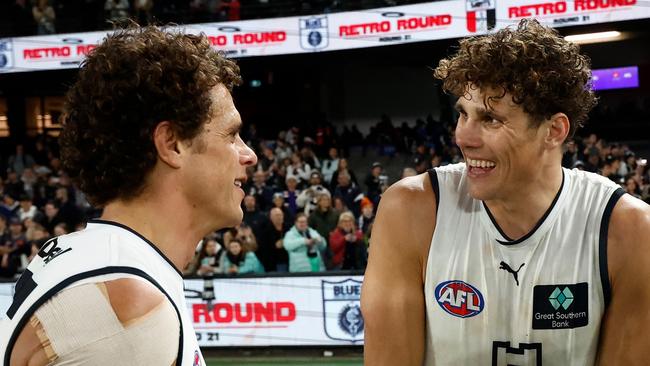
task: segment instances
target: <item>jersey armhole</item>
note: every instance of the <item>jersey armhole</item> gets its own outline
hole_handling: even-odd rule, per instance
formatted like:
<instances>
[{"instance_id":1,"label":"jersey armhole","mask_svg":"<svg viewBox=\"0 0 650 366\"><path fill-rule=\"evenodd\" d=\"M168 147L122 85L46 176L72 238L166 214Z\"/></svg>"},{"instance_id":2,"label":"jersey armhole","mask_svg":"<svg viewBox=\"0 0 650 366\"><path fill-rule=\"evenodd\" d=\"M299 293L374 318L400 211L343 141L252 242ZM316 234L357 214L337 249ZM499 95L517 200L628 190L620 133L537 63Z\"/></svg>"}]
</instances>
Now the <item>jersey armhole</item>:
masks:
<instances>
[{"instance_id":1,"label":"jersey armhole","mask_svg":"<svg viewBox=\"0 0 650 366\"><path fill-rule=\"evenodd\" d=\"M436 217L437 219L440 199L439 184L437 173L435 169L430 169L428 172L431 183L435 198L436 202Z\"/></svg>"},{"instance_id":2,"label":"jersey armhole","mask_svg":"<svg viewBox=\"0 0 650 366\"><path fill-rule=\"evenodd\" d=\"M183 333L183 321L179 309L169 294L163 289L161 285L145 272L139 269L131 267L123 267L115 266L113 267L106 267L77 274L66 279L53 287L31 305L19 320L10 337L5 352L5 358L2 363L6 366L9 365L11 355L19 334L32 316L45 302L70 285L82 280L103 275L118 273L130 274L140 277L144 279L153 285L165 295L174 308L179 322L179 346L175 364L178 366L182 365L184 336Z\"/></svg>"},{"instance_id":3,"label":"jersey armhole","mask_svg":"<svg viewBox=\"0 0 650 366\"><path fill-rule=\"evenodd\" d=\"M609 277L607 254L608 234L610 220L614 208L619 199L626 193L622 188L618 188L613 192L608 201L601 220L599 239L599 265L601 282L604 299L605 310L608 306L611 299L611 285Z\"/></svg>"}]
</instances>

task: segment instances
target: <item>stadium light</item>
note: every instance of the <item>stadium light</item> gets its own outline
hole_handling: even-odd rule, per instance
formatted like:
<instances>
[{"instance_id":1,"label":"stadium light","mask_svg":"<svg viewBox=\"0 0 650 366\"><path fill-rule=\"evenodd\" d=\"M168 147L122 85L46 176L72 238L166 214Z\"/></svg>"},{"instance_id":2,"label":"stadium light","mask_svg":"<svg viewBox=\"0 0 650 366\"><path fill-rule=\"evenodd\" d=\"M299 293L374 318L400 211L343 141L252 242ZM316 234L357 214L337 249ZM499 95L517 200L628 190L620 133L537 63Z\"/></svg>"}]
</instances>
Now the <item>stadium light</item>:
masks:
<instances>
[{"instance_id":1,"label":"stadium light","mask_svg":"<svg viewBox=\"0 0 650 366\"><path fill-rule=\"evenodd\" d=\"M563 37L568 41L579 44L592 43L606 42L613 41L621 39L622 33L617 31L608 31L604 32L590 33L571 35Z\"/></svg>"}]
</instances>

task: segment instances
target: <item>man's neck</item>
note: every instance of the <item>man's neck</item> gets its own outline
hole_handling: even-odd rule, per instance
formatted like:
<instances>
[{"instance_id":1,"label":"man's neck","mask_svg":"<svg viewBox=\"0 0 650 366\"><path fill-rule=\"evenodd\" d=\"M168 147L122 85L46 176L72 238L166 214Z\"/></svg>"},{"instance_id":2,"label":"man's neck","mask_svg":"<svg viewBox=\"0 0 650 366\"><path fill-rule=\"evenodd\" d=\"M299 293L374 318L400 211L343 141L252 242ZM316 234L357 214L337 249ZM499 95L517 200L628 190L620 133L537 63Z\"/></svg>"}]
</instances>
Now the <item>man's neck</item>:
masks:
<instances>
[{"instance_id":1,"label":"man's neck","mask_svg":"<svg viewBox=\"0 0 650 366\"><path fill-rule=\"evenodd\" d=\"M494 219L504 233L510 238L514 240L518 239L526 235L533 230L550 207L558 193L561 187L563 178L563 172L559 165L547 167L544 172L539 174L530 184L525 185L513 192L508 193L506 199L500 199L485 201L486 206L488 207Z\"/></svg>"},{"instance_id":2,"label":"man's neck","mask_svg":"<svg viewBox=\"0 0 650 366\"><path fill-rule=\"evenodd\" d=\"M179 209L182 205L175 206L171 201L149 199L145 196L129 201L115 201L108 204L104 209L101 219L116 222L127 226L147 239L157 247L174 265L181 272L191 260L197 245L203 236L212 229L202 226L202 220L194 220L190 214L184 214L185 209Z\"/></svg>"}]
</instances>

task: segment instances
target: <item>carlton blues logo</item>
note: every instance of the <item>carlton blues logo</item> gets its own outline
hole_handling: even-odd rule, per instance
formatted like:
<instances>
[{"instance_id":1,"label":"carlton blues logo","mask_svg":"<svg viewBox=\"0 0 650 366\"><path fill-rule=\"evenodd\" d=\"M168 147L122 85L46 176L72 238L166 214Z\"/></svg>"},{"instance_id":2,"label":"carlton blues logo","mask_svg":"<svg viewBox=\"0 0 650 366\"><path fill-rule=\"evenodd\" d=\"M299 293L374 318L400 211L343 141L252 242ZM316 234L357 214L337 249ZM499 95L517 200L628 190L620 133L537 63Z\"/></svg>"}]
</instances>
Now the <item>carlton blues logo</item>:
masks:
<instances>
[{"instance_id":1,"label":"carlton blues logo","mask_svg":"<svg viewBox=\"0 0 650 366\"><path fill-rule=\"evenodd\" d=\"M453 280L440 283L435 289L435 296L438 304L444 311L451 315L462 318L468 318L478 315L484 309L485 305L483 296L477 288L465 282L458 280Z\"/></svg>"},{"instance_id":2,"label":"carlton blues logo","mask_svg":"<svg viewBox=\"0 0 650 366\"><path fill-rule=\"evenodd\" d=\"M12 43L10 39L0 39L0 72L2 72L2 69L9 69L13 67L13 47Z\"/></svg>"},{"instance_id":3,"label":"carlton blues logo","mask_svg":"<svg viewBox=\"0 0 650 366\"><path fill-rule=\"evenodd\" d=\"M364 320L361 311L360 304L361 282L353 278L349 278L338 282L322 281L324 330L326 335L329 339L348 341L353 343L363 341L364 331Z\"/></svg>"},{"instance_id":4,"label":"carlton blues logo","mask_svg":"<svg viewBox=\"0 0 650 366\"><path fill-rule=\"evenodd\" d=\"M328 18L324 16L322 17L312 17L305 19L299 19L300 29L300 44L303 49L308 50L319 50L328 47Z\"/></svg>"}]
</instances>

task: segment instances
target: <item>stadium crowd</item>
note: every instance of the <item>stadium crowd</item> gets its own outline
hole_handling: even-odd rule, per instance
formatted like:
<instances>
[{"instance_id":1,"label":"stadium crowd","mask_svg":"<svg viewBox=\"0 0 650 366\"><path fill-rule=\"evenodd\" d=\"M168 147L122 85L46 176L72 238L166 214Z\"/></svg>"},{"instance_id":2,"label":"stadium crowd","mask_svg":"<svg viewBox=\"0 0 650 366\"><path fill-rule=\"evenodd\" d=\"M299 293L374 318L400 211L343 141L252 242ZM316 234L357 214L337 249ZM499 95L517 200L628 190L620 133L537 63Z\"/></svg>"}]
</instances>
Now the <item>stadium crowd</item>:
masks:
<instances>
[{"instance_id":1,"label":"stadium crowd","mask_svg":"<svg viewBox=\"0 0 650 366\"><path fill-rule=\"evenodd\" d=\"M453 141L453 124L439 122L430 117L411 126L405 123L396 129L386 115L364 137L355 126L344 126L340 132L330 124L304 129L293 127L272 138L260 136L254 124L242 132L244 138L259 156L258 164L248 169L248 180L243 188L246 194L242 206L244 217L241 226L211 234L198 244L196 256L184 272L187 276L225 274L278 272L312 272L365 269L373 220L382 193L390 184L381 163L375 162L364 171L352 171L349 159L356 159L368 149L376 149L381 155L409 157L400 177L422 173L429 168L463 161L462 156ZM61 169L56 140L48 135L17 144L11 153L0 157L0 196L0 278L14 278L48 239L83 228L86 221L100 215L101 211L94 209ZM650 176L646 160L637 158L627 145L607 142L594 134L568 141L561 164L565 167L596 172L618 183L630 194L650 202Z\"/></svg>"}]
</instances>

